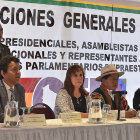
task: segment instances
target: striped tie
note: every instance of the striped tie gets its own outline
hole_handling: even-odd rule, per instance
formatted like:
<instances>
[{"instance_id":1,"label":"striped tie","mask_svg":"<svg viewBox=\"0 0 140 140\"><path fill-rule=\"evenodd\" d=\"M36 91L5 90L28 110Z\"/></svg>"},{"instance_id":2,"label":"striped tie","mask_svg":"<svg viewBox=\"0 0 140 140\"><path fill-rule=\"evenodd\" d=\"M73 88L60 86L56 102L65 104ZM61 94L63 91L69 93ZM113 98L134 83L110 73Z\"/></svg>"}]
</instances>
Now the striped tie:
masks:
<instances>
[{"instance_id":1,"label":"striped tie","mask_svg":"<svg viewBox=\"0 0 140 140\"><path fill-rule=\"evenodd\" d=\"M12 88L8 89L11 91L11 100L9 101L15 101L14 89Z\"/></svg>"}]
</instances>

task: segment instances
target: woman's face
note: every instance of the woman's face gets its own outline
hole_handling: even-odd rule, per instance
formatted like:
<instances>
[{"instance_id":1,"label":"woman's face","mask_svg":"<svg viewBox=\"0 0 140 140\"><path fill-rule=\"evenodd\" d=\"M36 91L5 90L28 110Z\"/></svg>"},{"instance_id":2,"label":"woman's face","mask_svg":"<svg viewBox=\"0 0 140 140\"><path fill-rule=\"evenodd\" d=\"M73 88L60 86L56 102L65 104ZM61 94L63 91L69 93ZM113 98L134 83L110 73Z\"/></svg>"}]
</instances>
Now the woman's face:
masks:
<instances>
[{"instance_id":1,"label":"woman's face","mask_svg":"<svg viewBox=\"0 0 140 140\"><path fill-rule=\"evenodd\" d=\"M83 78L84 80L83 73L82 71L77 71L76 73L71 75L71 79L72 85L76 88L80 88L80 87L83 83Z\"/></svg>"}]
</instances>

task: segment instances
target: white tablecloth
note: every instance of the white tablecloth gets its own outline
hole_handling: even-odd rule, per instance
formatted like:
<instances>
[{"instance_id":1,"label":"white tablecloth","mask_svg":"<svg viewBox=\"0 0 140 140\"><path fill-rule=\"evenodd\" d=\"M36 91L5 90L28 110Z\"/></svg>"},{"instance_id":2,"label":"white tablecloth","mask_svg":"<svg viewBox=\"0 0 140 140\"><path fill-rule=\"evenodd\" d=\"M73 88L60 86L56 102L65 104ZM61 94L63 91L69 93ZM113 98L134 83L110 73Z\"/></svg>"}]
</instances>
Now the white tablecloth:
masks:
<instances>
[{"instance_id":1,"label":"white tablecloth","mask_svg":"<svg viewBox=\"0 0 140 140\"><path fill-rule=\"evenodd\" d=\"M6 128L2 127L3 124L0 125L0 140L140 140L140 119L127 119L127 121L113 121L108 123L110 124L88 124L87 119L83 119L83 122L80 124L63 124L60 120L54 119L56 120L47 120L47 126L41 126L43 127L37 126L22 126L15 128Z\"/></svg>"}]
</instances>

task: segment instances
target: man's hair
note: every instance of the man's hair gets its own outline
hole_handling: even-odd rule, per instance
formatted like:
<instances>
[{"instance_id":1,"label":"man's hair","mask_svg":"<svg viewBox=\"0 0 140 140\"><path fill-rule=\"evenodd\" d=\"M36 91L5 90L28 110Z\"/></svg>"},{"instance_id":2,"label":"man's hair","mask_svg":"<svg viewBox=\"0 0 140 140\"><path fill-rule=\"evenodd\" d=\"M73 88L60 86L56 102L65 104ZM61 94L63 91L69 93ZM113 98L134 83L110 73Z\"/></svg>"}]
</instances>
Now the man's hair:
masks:
<instances>
[{"instance_id":1,"label":"man's hair","mask_svg":"<svg viewBox=\"0 0 140 140\"><path fill-rule=\"evenodd\" d=\"M101 81L103 79L107 79L112 75L110 74L108 75L107 75L103 77L102 77Z\"/></svg>"},{"instance_id":2,"label":"man's hair","mask_svg":"<svg viewBox=\"0 0 140 140\"><path fill-rule=\"evenodd\" d=\"M0 60L0 79L3 79L3 76L1 74L2 69L4 73L6 73L8 69L8 66L12 61L16 63L20 63L20 60L17 58L13 56L8 55L4 57Z\"/></svg>"}]
</instances>

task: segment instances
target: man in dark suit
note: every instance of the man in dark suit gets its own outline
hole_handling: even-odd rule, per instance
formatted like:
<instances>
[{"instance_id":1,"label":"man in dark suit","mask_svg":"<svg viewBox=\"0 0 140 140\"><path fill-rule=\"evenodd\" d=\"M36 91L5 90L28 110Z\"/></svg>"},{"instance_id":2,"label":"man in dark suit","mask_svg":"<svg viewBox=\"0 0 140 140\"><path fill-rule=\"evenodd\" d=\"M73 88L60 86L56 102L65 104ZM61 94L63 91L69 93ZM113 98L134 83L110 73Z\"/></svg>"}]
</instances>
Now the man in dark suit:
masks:
<instances>
[{"instance_id":1,"label":"man in dark suit","mask_svg":"<svg viewBox=\"0 0 140 140\"><path fill-rule=\"evenodd\" d=\"M1 23L0 25L0 59L5 56L8 55L10 55L10 51L9 47L1 43L1 41L3 34L3 29Z\"/></svg>"},{"instance_id":2,"label":"man in dark suit","mask_svg":"<svg viewBox=\"0 0 140 140\"><path fill-rule=\"evenodd\" d=\"M0 62L0 123L3 123L4 119L4 110L6 105L8 101L12 101L14 100L18 102L18 107L26 107L25 98L25 90L23 86L24 85L19 84L20 76L21 75L20 70L21 68L19 59L15 57L9 55L4 57L3 57ZM11 90L12 88L12 92Z\"/></svg>"}]
</instances>

